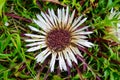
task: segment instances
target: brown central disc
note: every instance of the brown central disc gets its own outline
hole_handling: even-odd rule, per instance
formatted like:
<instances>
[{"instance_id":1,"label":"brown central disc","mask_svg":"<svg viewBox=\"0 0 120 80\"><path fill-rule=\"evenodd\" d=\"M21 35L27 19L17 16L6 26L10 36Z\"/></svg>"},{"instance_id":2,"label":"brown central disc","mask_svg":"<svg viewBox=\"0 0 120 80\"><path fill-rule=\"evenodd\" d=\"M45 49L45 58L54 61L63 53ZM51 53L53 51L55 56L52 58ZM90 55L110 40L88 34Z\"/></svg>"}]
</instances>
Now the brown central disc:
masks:
<instances>
[{"instance_id":1,"label":"brown central disc","mask_svg":"<svg viewBox=\"0 0 120 80\"><path fill-rule=\"evenodd\" d=\"M67 46L70 44L70 37L71 39L70 32L69 31L61 29L57 29L50 31L47 35L47 36L46 40L47 38L46 42L47 46L52 50L56 51L56 52L64 50L66 47Z\"/></svg>"}]
</instances>

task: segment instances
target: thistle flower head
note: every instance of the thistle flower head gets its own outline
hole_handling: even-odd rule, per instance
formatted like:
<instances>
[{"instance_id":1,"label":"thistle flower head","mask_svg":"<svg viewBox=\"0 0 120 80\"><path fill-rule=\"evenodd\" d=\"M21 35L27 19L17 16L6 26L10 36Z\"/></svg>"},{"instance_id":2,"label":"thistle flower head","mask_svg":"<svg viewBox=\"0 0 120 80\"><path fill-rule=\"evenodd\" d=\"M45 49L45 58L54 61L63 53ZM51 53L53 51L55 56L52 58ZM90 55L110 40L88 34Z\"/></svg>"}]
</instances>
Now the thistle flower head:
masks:
<instances>
[{"instance_id":1,"label":"thistle flower head","mask_svg":"<svg viewBox=\"0 0 120 80\"><path fill-rule=\"evenodd\" d=\"M43 63L45 60L47 58L51 56L50 66L50 70L53 71L54 71L55 63L57 59L59 62L59 67L62 72L62 70L66 71L68 70L67 67L67 63L69 67L72 67L72 62L78 64L77 58L76 55L78 55L81 57L83 57L80 50L76 47L79 46L84 48L85 47L92 47L93 45L92 43L87 40L87 35L93 33L90 31L84 31L90 26L86 26L79 28L77 28L85 22L87 18L83 18L83 15L80 16L76 18L74 18L75 12L75 10L73 11L71 15L69 15L69 9L68 6L65 10L65 8L61 9L57 9L57 16L55 13L53 10L54 9L48 9L48 14L46 13L41 12L41 15L37 14L37 20L35 19L33 19L34 23L35 23L42 29L38 29L32 26L29 26L29 28L33 31L38 32L38 34L24 34L27 36L32 38L30 39L26 39L25 41L30 43L26 45L26 46L32 47L28 49L27 52L31 52L39 50L42 48L43 52L42 50L36 57L37 62Z\"/></svg>"},{"instance_id":2,"label":"thistle flower head","mask_svg":"<svg viewBox=\"0 0 120 80\"><path fill-rule=\"evenodd\" d=\"M116 24L116 26L113 26L111 30L111 34L112 32L114 36L115 35L118 39L119 41L120 39L120 12L118 11L113 10L113 7L110 12L109 19L111 20L112 19L116 19L116 21L111 21L116 23L113 23L113 25Z\"/></svg>"}]
</instances>

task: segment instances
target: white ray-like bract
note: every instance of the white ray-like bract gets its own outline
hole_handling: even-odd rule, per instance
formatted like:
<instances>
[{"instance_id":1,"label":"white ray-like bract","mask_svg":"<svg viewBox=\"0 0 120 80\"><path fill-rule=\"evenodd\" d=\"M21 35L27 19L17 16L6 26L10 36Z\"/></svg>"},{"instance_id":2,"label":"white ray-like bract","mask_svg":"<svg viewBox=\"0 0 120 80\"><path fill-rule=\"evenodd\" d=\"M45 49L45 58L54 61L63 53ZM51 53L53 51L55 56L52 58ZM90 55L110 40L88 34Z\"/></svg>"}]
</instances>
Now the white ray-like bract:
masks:
<instances>
[{"instance_id":1,"label":"white ray-like bract","mask_svg":"<svg viewBox=\"0 0 120 80\"><path fill-rule=\"evenodd\" d=\"M28 33L24 35L32 38L24 40L28 43L26 46L32 47L28 49L27 52L31 52L36 51L42 49L42 51L37 55L35 59L36 59L38 63L42 63L49 57L51 57L50 64L50 70L54 72L56 60L58 60L59 64L59 67L61 71L67 71L67 66L72 67L72 62L78 64L78 61L76 56L78 55L82 57L83 57L80 50L79 50L77 46L86 47L92 47L93 45L94 44L85 39L89 38L86 36L94 32L90 31L84 31L90 26L86 26L79 28L77 27L80 27L87 19L88 18L83 18L83 15L80 16L76 18L74 18L75 13L75 9L70 16L69 12L69 8L67 7L68 8L57 9L57 16L53 9L48 9L48 14L46 13L41 12L41 15L38 14L36 15L37 19L33 19L33 22L37 24L40 28L41 29L38 29L32 26L29 26L29 28L33 31L38 32L38 34L30 34Z\"/></svg>"}]
</instances>

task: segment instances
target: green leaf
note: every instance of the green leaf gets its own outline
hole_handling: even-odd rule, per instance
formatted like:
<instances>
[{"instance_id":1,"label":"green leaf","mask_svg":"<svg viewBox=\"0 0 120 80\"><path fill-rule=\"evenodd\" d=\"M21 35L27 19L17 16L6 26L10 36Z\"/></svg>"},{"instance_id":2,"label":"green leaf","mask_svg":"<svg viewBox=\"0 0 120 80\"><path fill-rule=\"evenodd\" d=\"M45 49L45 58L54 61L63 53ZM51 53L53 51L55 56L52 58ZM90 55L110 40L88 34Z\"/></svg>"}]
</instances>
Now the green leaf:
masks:
<instances>
[{"instance_id":1,"label":"green leaf","mask_svg":"<svg viewBox=\"0 0 120 80\"><path fill-rule=\"evenodd\" d=\"M4 67L4 66L0 64L0 73L7 68Z\"/></svg>"},{"instance_id":2,"label":"green leaf","mask_svg":"<svg viewBox=\"0 0 120 80\"><path fill-rule=\"evenodd\" d=\"M60 76L56 75L52 77L54 78L51 80L63 80Z\"/></svg>"},{"instance_id":3,"label":"green leaf","mask_svg":"<svg viewBox=\"0 0 120 80\"><path fill-rule=\"evenodd\" d=\"M0 50L1 54L9 44L10 40L11 40L11 36L9 34L8 36L3 42L1 48L1 52Z\"/></svg>"},{"instance_id":4,"label":"green leaf","mask_svg":"<svg viewBox=\"0 0 120 80\"><path fill-rule=\"evenodd\" d=\"M8 80L8 70L6 71L4 71L4 76L3 74L4 80Z\"/></svg>"},{"instance_id":5,"label":"green leaf","mask_svg":"<svg viewBox=\"0 0 120 80\"><path fill-rule=\"evenodd\" d=\"M112 0L108 0L107 8L108 7L112 7L113 3Z\"/></svg>"},{"instance_id":6,"label":"green leaf","mask_svg":"<svg viewBox=\"0 0 120 80\"><path fill-rule=\"evenodd\" d=\"M0 18L2 15L2 9L6 1L7 0L0 0Z\"/></svg>"},{"instance_id":7,"label":"green leaf","mask_svg":"<svg viewBox=\"0 0 120 80\"><path fill-rule=\"evenodd\" d=\"M85 78L89 78L93 75L92 74L91 72L86 72L88 73L84 73L83 76Z\"/></svg>"},{"instance_id":8,"label":"green leaf","mask_svg":"<svg viewBox=\"0 0 120 80\"><path fill-rule=\"evenodd\" d=\"M107 80L110 74L110 70L111 69L107 68L106 69L104 72L104 74L105 80Z\"/></svg>"},{"instance_id":9,"label":"green leaf","mask_svg":"<svg viewBox=\"0 0 120 80\"><path fill-rule=\"evenodd\" d=\"M13 55L9 54L0 54L0 58L7 58Z\"/></svg>"}]
</instances>

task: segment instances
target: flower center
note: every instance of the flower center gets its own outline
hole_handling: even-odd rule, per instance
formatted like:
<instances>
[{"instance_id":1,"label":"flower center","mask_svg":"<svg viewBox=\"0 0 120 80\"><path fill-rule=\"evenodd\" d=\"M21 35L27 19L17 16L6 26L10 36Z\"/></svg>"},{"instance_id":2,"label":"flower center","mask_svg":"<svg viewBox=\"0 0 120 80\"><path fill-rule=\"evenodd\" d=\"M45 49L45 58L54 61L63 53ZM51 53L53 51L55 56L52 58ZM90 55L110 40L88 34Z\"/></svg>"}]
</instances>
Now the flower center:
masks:
<instances>
[{"instance_id":1,"label":"flower center","mask_svg":"<svg viewBox=\"0 0 120 80\"><path fill-rule=\"evenodd\" d=\"M52 50L56 51L56 52L64 50L66 47L67 46L70 44L71 36L69 31L61 29L56 29L51 31L50 31L47 36L46 41L47 46Z\"/></svg>"}]
</instances>

